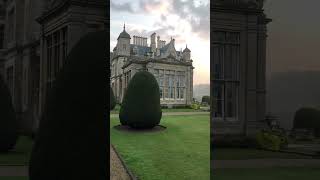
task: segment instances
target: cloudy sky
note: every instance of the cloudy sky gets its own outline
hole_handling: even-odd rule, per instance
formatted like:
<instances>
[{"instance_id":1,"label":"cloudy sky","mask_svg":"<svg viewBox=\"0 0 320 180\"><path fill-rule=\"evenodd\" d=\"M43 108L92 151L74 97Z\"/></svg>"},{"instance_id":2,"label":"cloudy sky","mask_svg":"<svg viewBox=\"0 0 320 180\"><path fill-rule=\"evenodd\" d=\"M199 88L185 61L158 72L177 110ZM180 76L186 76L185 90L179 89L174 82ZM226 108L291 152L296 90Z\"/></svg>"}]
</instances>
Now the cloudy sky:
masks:
<instances>
[{"instance_id":1,"label":"cloudy sky","mask_svg":"<svg viewBox=\"0 0 320 180\"><path fill-rule=\"evenodd\" d=\"M193 59L194 71L194 85L199 84L208 84L210 79L210 29L209 12L210 8L209 0L134 0L111 0L110 21L110 39L111 37L110 52L115 46L118 35L122 32L124 21L126 25L126 30L131 36L135 35L148 37L148 44L150 44L150 35L154 32L161 37L160 38L168 43L171 38L175 38L176 50L182 50L186 47L186 43L191 52L191 58Z\"/></svg>"},{"instance_id":2,"label":"cloudy sky","mask_svg":"<svg viewBox=\"0 0 320 180\"><path fill-rule=\"evenodd\" d=\"M268 25L268 34L267 59L271 67L269 65L269 72L276 72L299 71L320 71L320 53L319 49L320 39L320 25L319 21L320 13L319 9L320 5L320 0L309 0L305 1L297 0L266 0L265 9L266 14L274 20Z\"/></svg>"}]
</instances>

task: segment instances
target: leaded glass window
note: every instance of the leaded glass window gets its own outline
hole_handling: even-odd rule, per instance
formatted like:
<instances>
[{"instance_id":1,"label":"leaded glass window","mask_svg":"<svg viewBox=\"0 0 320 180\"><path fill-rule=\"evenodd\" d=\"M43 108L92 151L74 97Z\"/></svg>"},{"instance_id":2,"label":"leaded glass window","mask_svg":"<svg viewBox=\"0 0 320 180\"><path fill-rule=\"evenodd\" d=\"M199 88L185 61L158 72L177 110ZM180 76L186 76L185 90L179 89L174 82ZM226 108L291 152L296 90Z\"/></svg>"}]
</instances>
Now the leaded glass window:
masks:
<instances>
[{"instance_id":1,"label":"leaded glass window","mask_svg":"<svg viewBox=\"0 0 320 180\"><path fill-rule=\"evenodd\" d=\"M213 93L213 117L217 119L221 119L226 120L230 119L235 120L238 118L238 113L239 81L239 70L240 48L240 33L234 32L214 31L213 36L213 60L212 64L213 74L212 80L213 79L212 89Z\"/></svg>"}]
</instances>

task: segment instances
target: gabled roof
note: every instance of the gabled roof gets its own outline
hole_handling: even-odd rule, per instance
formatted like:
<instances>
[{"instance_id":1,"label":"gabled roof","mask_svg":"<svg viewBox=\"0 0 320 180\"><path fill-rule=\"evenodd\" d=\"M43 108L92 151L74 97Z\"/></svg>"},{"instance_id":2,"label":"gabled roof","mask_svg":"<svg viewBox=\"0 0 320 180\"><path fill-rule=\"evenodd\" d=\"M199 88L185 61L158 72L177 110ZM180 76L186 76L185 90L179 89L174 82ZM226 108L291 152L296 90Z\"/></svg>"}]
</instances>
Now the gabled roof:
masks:
<instances>
[{"instance_id":1,"label":"gabled roof","mask_svg":"<svg viewBox=\"0 0 320 180\"><path fill-rule=\"evenodd\" d=\"M175 48L173 42L173 40L170 41L170 42L163 47L161 48L160 49L161 54L162 54L166 53L169 49L171 46L174 50Z\"/></svg>"},{"instance_id":2,"label":"gabled roof","mask_svg":"<svg viewBox=\"0 0 320 180\"><path fill-rule=\"evenodd\" d=\"M169 46L169 44L166 44L164 47L160 48L160 52L163 53L164 53L168 50Z\"/></svg>"}]
</instances>

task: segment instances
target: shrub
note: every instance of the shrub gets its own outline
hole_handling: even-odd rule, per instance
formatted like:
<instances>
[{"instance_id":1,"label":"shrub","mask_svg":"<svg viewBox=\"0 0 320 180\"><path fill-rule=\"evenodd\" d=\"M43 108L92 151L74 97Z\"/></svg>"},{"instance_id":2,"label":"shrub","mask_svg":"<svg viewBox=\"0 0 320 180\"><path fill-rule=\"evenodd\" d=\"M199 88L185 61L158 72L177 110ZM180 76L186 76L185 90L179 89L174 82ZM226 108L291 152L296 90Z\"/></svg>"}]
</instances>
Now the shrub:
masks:
<instances>
[{"instance_id":1,"label":"shrub","mask_svg":"<svg viewBox=\"0 0 320 180\"><path fill-rule=\"evenodd\" d=\"M205 104L209 105L210 103L210 96L203 96L202 98L202 102L200 103Z\"/></svg>"},{"instance_id":2,"label":"shrub","mask_svg":"<svg viewBox=\"0 0 320 180\"><path fill-rule=\"evenodd\" d=\"M110 88L110 110L113 110L114 109L116 105L116 101L112 88Z\"/></svg>"},{"instance_id":3,"label":"shrub","mask_svg":"<svg viewBox=\"0 0 320 180\"><path fill-rule=\"evenodd\" d=\"M122 125L127 125L133 128L152 128L160 123L161 117L162 117L162 113L160 105L160 98L159 87L157 82L154 76L150 73L146 71L140 71L134 75L130 81L126 92L123 100L119 115L120 121Z\"/></svg>"},{"instance_id":4,"label":"shrub","mask_svg":"<svg viewBox=\"0 0 320 180\"><path fill-rule=\"evenodd\" d=\"M264 149L278 151L282 148L287 146L288 142L288 138L284 135L283 134L279 134L279 132L271 131L261 131L256 134L256 139L258 147Z\"/></svg>"},{"instance_id":5,"label":"shrub","mask_svg":"<svg viewBox=\"0 0 320 180\"><path fill-rule=\"evenodd\" d=\"M15 116L15 112L13 107L12 102L11 96L9 90L1 76L0 77L0 152L6 152L14 148L15 145L17 141L18 135L17 131L18 129L18 124Z\"/></svg>"},{"instance_id":6,"label":"shrub","mask_svg":"<svg viewBox=\"0 0 320 180\"><path fill-rule=\"evenodd\" d=\"M300 108L300 109L296 111L294 118L294 129L313 129L316 137L320 137L320 110L319 110L315 108Z\"/></svg>"},{"instance_id":7,"label":"shrub","mask_svg":"<svg viewBox=\"0 0 320 180\"><path fill-rule=\"evenodd\" d=\"M64 67L57 77L46 104L44 112L41 119L31 155L29 171L30 180L84 179L107 180L109 162L107 153L109 148L109 144L107 144L109 138L108 127L109 122L105 119L107 114L106 110L110 104L107 100L106 71L108 63L106 57L107 39L108 33L105 31L86 34L71 50Z\"/></svg>"},{"instance_id":8,"label":"shrub","mask_svg":"<svg viewBox=\"0 0 320 180\"><path fill-rule=\"evenodd\" d=\"M191 106L191 108L196 110L200 109L200 105L196 103L192 103Z\"/></svg>"}]
</instances>

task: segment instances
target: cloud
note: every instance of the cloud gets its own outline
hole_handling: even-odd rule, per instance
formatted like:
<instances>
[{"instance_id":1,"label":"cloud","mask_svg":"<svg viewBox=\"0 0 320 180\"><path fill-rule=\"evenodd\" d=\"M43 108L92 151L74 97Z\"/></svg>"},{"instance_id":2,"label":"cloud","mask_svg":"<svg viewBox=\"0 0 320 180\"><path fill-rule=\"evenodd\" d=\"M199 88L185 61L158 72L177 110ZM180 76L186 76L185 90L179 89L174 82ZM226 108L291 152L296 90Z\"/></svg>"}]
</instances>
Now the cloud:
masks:
<instances>
[{"instance_id":1,"label":"cloud","mask_svg":"<svg viewBox=\"0 0 320 180\"><path fill-rule=\"evenodd\" d=\"M171 12L175 13L181 18L186 20L190 23L193 32L197 33L200 37L205 39L209 39L210 25L210 7L209 3L204 4L202 3L196 4L195 1L191 0L182 1L180 0L174 0L172 4L172 10Z\"/></svg>"},{"instance_id":2,"label":"cloud","mask_svg":"<svg viewBox=\"0 0 320 180\"><path fill-rule=\"evenodd\" d=\"M137 12L133 9L132 4L127 2L128 3L121 3L123 4L116 3L115 4L113 0L111 0L110 4L110 8L113 10L123 12L135 13Z\"/></svg>"},{"instance_id":3,"label":"cloud","mask_svg":"<svg viewBox=\"0 0 320 180\"><path fill-rule=\"evenodd\" d=\"M158 29L168 28L167 22L170 21L169 16L174 15L178 16L180 19L185 20L191 25L192 31L193 33L197 34L200 38L209 40L210 26L210 7L209 2L202 2L205 0L169 0L165 1L155 0L146 0L134 1L126 2L121 4L117 4L112 0L111 3L111 8L116 11L132 13L133 14L143 14L158 13L160 18L155 24L158 26ZM133 7L135 5L137 5L137 9L135 11ZM139 4L134 4L134 2L137 3Z\"/></svg>"},{"instance_id":4,"label":"cloud","mask_svg":"<svg viewBox=\"0 0 320 180\"><path fill-rule=\"evenodd\" d=\"M165 8L165 1L148 0L140 0L139 7L142 8L143 12L146 13L150 13L161 10L165 10L166 6Z\"/></svg>"},{"instance_id":5,"label":"cloud","mask_svg":"<svg viewBox=\"0 0 320 180\"><path fill-rule=\"evenodd\" d=\"M152 30L136 29L138 28L130 27L128 29L128 33L131 35L136 35L150 38L151 34L155 32L157 35L161 35L161 39L167 41L168 43L171 37L167 31L174 30L174 27L172 26L165 26L167 27L163 27Z\"/></svg>"}]
</instances>

